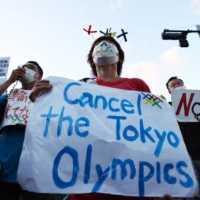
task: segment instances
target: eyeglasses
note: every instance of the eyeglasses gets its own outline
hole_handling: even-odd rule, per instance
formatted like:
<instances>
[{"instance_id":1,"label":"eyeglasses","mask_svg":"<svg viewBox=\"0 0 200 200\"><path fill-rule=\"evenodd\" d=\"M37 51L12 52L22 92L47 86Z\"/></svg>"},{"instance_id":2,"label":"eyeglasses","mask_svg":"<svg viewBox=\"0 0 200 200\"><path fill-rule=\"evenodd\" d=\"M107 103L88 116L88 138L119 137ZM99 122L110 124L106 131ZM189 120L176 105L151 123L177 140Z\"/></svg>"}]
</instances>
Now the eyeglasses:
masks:
<instances>
[{"instance_id":1,"label":"eyeglasses","mask_svg":"<svg viewBox=\"0 0 200 200\"><path fill-rule=\"evenodd\" d=\"M25 67L32 70L35 70L37 68L33 65L30 65L26 64L27 65L23 65L22 68L26 68Z\"/></svg>"},{"instance_id":2,"label":"eyeglasses","mask_svg":"<svg viewBox=\"0 0 200 200\"><path fill-rule=\"evenodd\" d=\"M172 89L176 87L177 86L182 86L183 84L181 81L177 80L176 82L172 83L169 87L169 89Z\"/></svg>"}]
</instances>

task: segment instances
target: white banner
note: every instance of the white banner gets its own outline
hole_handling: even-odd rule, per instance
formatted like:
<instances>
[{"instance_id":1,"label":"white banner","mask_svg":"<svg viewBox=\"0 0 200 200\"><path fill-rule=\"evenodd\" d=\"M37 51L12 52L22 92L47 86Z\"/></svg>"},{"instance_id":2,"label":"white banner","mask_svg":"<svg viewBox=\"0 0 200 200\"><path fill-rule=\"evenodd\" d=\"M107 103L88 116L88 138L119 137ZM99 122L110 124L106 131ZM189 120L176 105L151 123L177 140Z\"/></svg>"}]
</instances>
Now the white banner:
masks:
<instances>
[{"instance_id":1,"label":"white banner","mask_svg":"<svg viewBox=\"0 0 200 200\"><path fill-rule=\"evenodd\" d=\"M29 98L29 97L31 90L16 89L12 91L10 95L10 99L8 101L5 113L4 114L4 118L1 125L0 129L5 126L10 125L22 124L26 124L27 121L31 110L32 104L32 103Z\"/></svg>"},{"instance_id":2,"label":"white banner","mask_svg":"<svg viewBox=\"0 0 200 200\"><path fill-rule=\"evenodd\" d=\"M172 105L175 110L175 113L178 121L187 122L200 122L200 90L191 90L181 89L179 90L173 90L172 93Z\"/></svg>"},{"instance_id":3,"label":"white banner","mask_svg":"<svg viewBox=\"0 0 200 200\"><path fill-rule=\"evenodd\" d=\"M53 87L52 91L43 95L37 99L33 106L27 126L22 154L20 160L18 172L18 180L23 189L30 191L45 193L89 193L94 192L115 194L129 196L162 196L168 193L175 197L185 197L193 196L197 191L197 183L192 166L183 141L174 113L168 104L152 94L148 93L116 89L80 82L58 77L50 77L49 79Z\"/></svg>"},{"instance_id":4,"label":"white banner","mask_svg":"<svg viewBox=\"0 0 200 200\"><path fill-rule=\"evenodd\" d=\"M7 75L8 69L9 67L10 57L5 57L3 58L4 57L0 58L0 77L6 77Z\"/></svg>"}]
</instances>

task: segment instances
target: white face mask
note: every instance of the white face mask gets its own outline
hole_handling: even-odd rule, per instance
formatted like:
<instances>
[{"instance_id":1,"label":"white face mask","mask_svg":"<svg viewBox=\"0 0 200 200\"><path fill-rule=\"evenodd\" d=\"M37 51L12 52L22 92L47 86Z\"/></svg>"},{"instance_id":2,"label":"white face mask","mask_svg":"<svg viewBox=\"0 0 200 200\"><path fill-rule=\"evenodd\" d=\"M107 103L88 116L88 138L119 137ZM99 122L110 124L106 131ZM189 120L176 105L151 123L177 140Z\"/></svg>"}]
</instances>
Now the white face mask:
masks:
<instances>
[{"instance_id":1,"label":"white face mask","mask_svg":"<svg viewBox=\"0 0 200 200\"><path fill-rule=\"evenodd\" d=\"M184 86L180 86L178 87L177 87L173 89L170 90L172 90L185 89L187 88Z\"/></svg>"},{"instance_id":2,"label":"white face mask","mask_svg":"<svg viewBox=\"0 0 200 200\"><path fill-rule=\"evenodd\" d=\"M26 74L24 79L23 79L19 81L23 84L27 84L36 80L35 79L34 77L36 72L32 70L25 67L26 71Z\"/></svg>"},{"instance_id":3,"label":"white face mask","mask_svg":"<svg viewBox=\"0 0 200 200\"><path fill-rule=\"evenodd\" d=\"M114 44L107 41L103 41L96 45L95 47L92 54L93 60L96 64L101 66L108 65L118 62L119 58L118 57L119 53L118 50Z\"/></svg>"}]
</instances>

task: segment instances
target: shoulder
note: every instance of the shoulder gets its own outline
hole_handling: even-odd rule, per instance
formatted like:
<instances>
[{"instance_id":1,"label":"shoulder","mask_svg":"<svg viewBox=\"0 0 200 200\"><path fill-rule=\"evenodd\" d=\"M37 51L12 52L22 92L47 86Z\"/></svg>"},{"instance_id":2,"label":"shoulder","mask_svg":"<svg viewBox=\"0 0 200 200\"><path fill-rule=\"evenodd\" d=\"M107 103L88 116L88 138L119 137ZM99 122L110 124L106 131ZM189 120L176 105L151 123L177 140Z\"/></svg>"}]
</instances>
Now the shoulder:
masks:
<instances>
[{"instance_id":1,"label":"shoulder","mask_svg":"<svg viewBox=\"0 0 200 200\"><path fill-rule=\"evenodd\" d=\"M141 80L143 79L137 78L128 78L127 81L137 86L138 90L145 92L147 92L151 93L151 91L149 87L145 82L146 81Z\"/></svg>"},{"instance_id":2,"label":"shoulder","mask_svg":"<svg viewBox=\"0 0 200 200\"><path fill-rule=\"evenodd\" d=\"M138 78L128 78L128 81L138 83L145 83L146 84L142 79Z\"/></svg>"},{"instance_id":3,"label":"shoulder","mask_svg":"<svg viewBox=\"0 0 200 200\"><path fill-rule=\"evenodd\" d=\"M5 94L0 96L0 101L7 99L7 95Z\"/></svg>"},{"instance_id":4,"label":"shoulder","mask_svg":"<svg viewBox=\"0 0 200 200\"><path fill-rule=\"evenodd\" d=\"M7 102L7 95L3 95L1 96L0 97L0 108L2 104L3 105L5 105L3 104Z\"/></svg>"}]
</instances>

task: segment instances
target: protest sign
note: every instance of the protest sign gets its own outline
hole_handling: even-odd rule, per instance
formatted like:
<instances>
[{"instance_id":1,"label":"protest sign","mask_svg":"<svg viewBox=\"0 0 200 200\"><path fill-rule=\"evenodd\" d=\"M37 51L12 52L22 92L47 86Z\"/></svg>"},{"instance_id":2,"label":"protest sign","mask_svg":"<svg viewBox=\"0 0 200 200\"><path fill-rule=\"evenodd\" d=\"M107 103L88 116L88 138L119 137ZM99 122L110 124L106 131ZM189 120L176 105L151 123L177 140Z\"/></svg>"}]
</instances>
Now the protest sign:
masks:
<instances>
[{"instance_id":1,"label":"protest sign","mask_svg":"<svg viewBox=\"0 0 200 200\"><path fill-rule=\"evenodd\" d=\"M32 103L29 98L29 97L31 90L16 89L12 91L11 92L10 97L8 101L7 106L5 111L4 116L0 129L5 126L11 125L22 124L26 124L27 121L31 110L32 104Z\"/></svg>"},{"instance_id":2,"label":"protest sign","mask_svg":"<svg viewBox=\"0 0 200 200\"><path fill-rule=\"evenodd\" d=\"M172 105L175 110L175 113L178 121L183 122L200 122L200 90L191 90L181 89L179 90L173 90L172 93Z\"/></svg>"},{"instance_id":3,"label":"protest sign","mask_svg":"<svg viewBox=\"0 0 200 200\"><path fill-rule=\"evenodd\" d=\"M9 65L10 59L10 57L4 57L0 58L0 77L6 77L7 75Z\"/></svg>"},{"instance_id":4,"label":"protest sign","mask_svg":"<svg viewBox=\"0 0 200 200\"><path fill-rule=\"evenodd\" d=\"M188 155L175 117L170 105L152 94L144 92L140 92L116 89L80 82L58 77L50 77L49 79L54 88L51 91L40 96L33 105L26 130L25 139L18 169L18 181L25 190L44 193L63 193L67 194L78 193L89 193L94 192L115 194L129 196L162 196L168 193L175 197L185 197L193 196L197 191L197 183L191 163Z\"/></svg>"}]
</instances>

